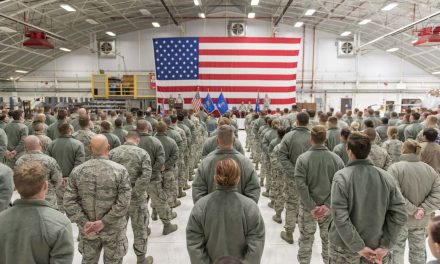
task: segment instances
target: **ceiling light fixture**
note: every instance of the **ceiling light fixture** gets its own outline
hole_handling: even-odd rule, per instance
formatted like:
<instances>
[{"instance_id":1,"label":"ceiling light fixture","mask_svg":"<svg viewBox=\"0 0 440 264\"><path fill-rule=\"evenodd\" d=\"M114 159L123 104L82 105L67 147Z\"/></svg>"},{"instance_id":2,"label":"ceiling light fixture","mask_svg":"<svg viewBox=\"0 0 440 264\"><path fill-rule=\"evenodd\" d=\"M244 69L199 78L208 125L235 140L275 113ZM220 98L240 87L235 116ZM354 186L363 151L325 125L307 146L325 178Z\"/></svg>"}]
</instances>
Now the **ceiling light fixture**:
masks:
<instances>
[{"instance_id":1,"label":"ceiling light fixture","mask_svg":"<svg viewBox=\"0 0 440 264\"><path fill-rule=\"evenodd\" d=\"M156 28L160 27L160 24L157 22L152 22L152 25Z\"/></svg>"},{"instance_id":2,"label":"ceiling light fixture","mask_svg":"<svg viewBox=\"0 0 440 264\"><path fill-rule=\"evenodd\" d=\"M251 5L253 6L257 6L259 4L259 0L251 0Z\"/></svg>"},{"instance_id":3,"label":"ceiling light fixture","mask_svg":"<svg viewBox=\"0 0 440 264\"><path fill-rule=\"evenodd\" d=\"M339 35L345 37L351 35L351 32L350 31L346 31L340 34L342 35Z\"/></svg>"},{"instance_id":4,"label":"ceiling light fixture","mask_svg":"<svg viewBox=\"0 0 440 264\"><path fill-rule=\"evenodd\" d=\"M415 39L411 41L412 44L416 43L418 40L419 39Z\"/></svg>"},{"instance_id":5,"label":"ceiling light fixture","mask_svg":"<svg viewBox=\"0 0 440 264\"><path fill-rule=\"evenodd\" d=\"M317 11L314 9L308 9L305 13L306 16L311 16Z\"/></svg>"},{"instance_id":6,"label":"ceiling light fixture","mask_svg":"<svg viewBox=\"0 0 440 264\"><path fill-rule=\"evenodd\" d=\"M250 12L249 14L248 12L248 18L255 18L255 13L254 12Z\"/></svg>"},{"instance_id":7,"label":"ceiling light fixture","mask_svg":"<svg viewBox=\"0 0 440 264\"><path fill-rule=\"evenodd\" d=\"M66 52L70 52L71 50L67 48L61 47L59 49Z\"/></svg>"},{"instance_id":8,"label":"ceiling light fixture","mask_svg":"<svg viewBox=\"0 0 440 264\"><path fill-rule=\"evenodd\" d=\"M440 73L440 71L435 71L437 72L432 72L433 75L439 75Z\"/></svg>"},{"instance_id":9,"label":"ceiling light fixture","mask_svg":"<svg viewBox=\"0 0 440 264\"><path fill-rule=\"evenodd\" d=\"M390 3L382 8L381 10L384 11L389 11L398 6L398 4L399 3L393 2L391 3Z\"/></svg>"},{"instance_id":10,"label":"ceiling light fixture","mask_svg":"<svg viewBox=\"0 0 440 264\"><path fill-rule=\"evenodd\" d=\"M198 15L199 17L205 19L203 18L207 18L206 17L205 13L199 13Z\"/></svg>"},{"instance_id":11,"label":"ceiling light fixture","mask_svg":"<svg viewBox=\"0 0 440 264\"><path fill-rule=\"evenodd\" d=\"M107 31L106 34L113 37L117 35L116 34L110 31Z\"/></svg>"},{"instance_id":12,"label":"ceiling light fixture","mask_svg":"<svg viewBox=\"0 0 440 264\"><path fill-rule=\"evenodd\" d=\"M0 26L0 30L1 32L12 33L16 33L17 31L13 29L3 26Z\"/></svg>"},{"instance_id":13,"label":"ceiling light fixture","mask_svg":"<svg viewBox=\"0 0 440 264\"><path fill-rule=\"evenodd\" d=\"M199 0L194 0L194 5L199 6L200 4Z\"/></svg>"},{"instance_id":14,"label":"ceiling light fixture","mask_svg":"<svg viewBox=\"0 0 440 264\"><path fill-rule=\"evenodd\" d=\"M29 72L28 71L22 70L15 70L16 73L21 73L25 74Z\"/></svg>"},{"instance_id":15,"label":"ceiling light fixture","mask_svg":"<svg viewBox=\"0 0 440 264\"><path fill-rule=\"evenodd\" d=\"M67 4L61 4L60 7L61 7L67 11L70 12L74 12L77 10L75 9L71 6Z\"/></svg>"},{"instance_id":16,"label":"ceiling light fixture","mask_svg":"<svg viewBox=\"0 0 440 264\"><path fill-rule=\"evenodd\" d=\"M297 27L298 28L303 26L304 22L298 21L300 22L296 22L294 26L295 27Z\"/></svg>"},{"instance_id":17,"label":"ceiling light fixture","mask_svg":"<svg viewBox=\"0 0 440 264\"><path fill-rule=\"evenodd\" d=\"M99 24L96 20L92 19L88 18L90 19L86 19L85 21L90 24L94 25L98 25Z\"/></svg>"},{"instance_id":18,"label":"ceiling light fixture","mask_svg":"<svg viewBox=\"0 0 440 264\"><path fill-rule=\"evenodd\" d=\"M391 48L387 50L386 51L391 53L399 50L399 48Z\"/></svg>"},{"instance_id":19,"label":"ceiling light fixture","mask_svg":"<svg viewBox=\"0 0 440 264\"><path fill-rule=\"evenodd\" d=\"M151 12L149 10L145 9L141 9L139 10L142 15L149 16L151 15Z\"/></svg>"},{"instance_id":20,"label":"ceiling light fixture","mask_svg":"<svg viewBox=\"0 0 440 264\"><path fill-rule=\"evenodd\" d=\"M361 25L365 25L371 22L373 20L369 19L365 19L361 21L357 24Z\"/></svg>"}]
</instances>

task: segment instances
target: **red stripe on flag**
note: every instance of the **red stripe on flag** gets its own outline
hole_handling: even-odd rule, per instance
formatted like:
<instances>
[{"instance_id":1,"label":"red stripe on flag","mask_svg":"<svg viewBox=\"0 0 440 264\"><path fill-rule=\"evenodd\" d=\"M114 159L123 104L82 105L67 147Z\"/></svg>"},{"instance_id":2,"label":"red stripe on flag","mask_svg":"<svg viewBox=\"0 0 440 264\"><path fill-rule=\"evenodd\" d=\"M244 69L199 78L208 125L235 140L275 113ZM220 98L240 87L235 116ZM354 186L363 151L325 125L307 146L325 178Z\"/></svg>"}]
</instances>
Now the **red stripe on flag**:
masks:
<instances>
[{"instance_id":1,"label":"red stripe on flag","mask_svg":"<svg viewBox=\"0 0 440 264\"><path fill-rule=\"evenodd\" d=\"M284 99L271 99L271 105L285 105L292 104L296 102L296 98L286 98ZM251 101L252 104L255 104L256 100L256 98L226 98L227 103L230 104L241 104L243 100L246 103L250 101ZM187 104L191 104L192 98L184 98L184 103ZM161 102L163 99L165 104L168 104L168 98L158 98ZM263 103L264 98L260 98L260 104L264 104ZM217 102L217 98L212 98L213 102Z\"/></svg>"},{"instance_id":2,"label":"red stripe on flag","mask_svg":"<svg viewBox=\"0 0 440 264\"><path fill-rule=\"evenodd\" d=\"M219 86L211 87L213 86L208 87L192 86L160 86L158 89L159 92L174 93L193 92L199 88L199 92L249 92L272 93L285 93L292 92L296 91L296 86L280 87L271 87L249 86Z\"/></svg>"},{"instance_id":3,"label":"red stripe on flag","mask_svg":"<svg viewBox=\"0 0 440 264\"><path fill-rule=\"evenodd\" d=\"M199 79L204 80L295 80L296 78L296 74L285 75L265 74L199 74Z\"/></svg>"},{"instance_id":4,"label":"red stripe on flag","mask_svg":"<svg viewBox=\"0 0 440 264\"><path fill-rule=\"evenodd\" d=\"M216 50L212 49L214 50L199 50L199 55L210 55L229 56L227 55L236 56L298 56L299 52L299 50Z\"/></svg>"},{"instance_id":5,"label":"red stripe on flag","mask_svg":"<svg viewBox=\"0 0 440 264\"><path fill-rule=\"evenodd\" d=\"M287 62L199 62L199 68L297 68L297 62L291 62L293 63Z\"/></svg>"},{"instance_id":6,"label":"red stripe on flag","mask_svg":"<svg viewBox=\"0 0 440 264\"><path fill-rule=\"evenodd\" d=\"M240 37L200 37L199 40L200 43L267 43L272 44L276 43L289 44L300 44L302 39L298 38L281 38L259 37L244 37L246 38Z\"/></svg>"}]
</instances>

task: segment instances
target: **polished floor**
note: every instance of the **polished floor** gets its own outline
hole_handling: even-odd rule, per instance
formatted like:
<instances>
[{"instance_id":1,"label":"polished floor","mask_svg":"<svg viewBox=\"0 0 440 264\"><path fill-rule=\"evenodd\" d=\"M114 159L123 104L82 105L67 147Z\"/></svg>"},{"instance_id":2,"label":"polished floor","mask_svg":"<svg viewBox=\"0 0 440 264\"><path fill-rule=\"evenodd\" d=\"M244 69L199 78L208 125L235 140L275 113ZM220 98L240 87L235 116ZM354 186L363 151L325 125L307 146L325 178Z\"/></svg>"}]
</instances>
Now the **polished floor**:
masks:
<instances>
[{"instance_id":1,"label":"polished floor","mask_svg":"<svg viewBox=\"0 0 440 264\"><path fill-rule=\"evenodd\" d=\"M188 264L190 263L186 248L185 230L188 218L193 205L191 197L191 191L189 189L187 197L181 199L182 205L175 210L179 216L174 221L179 227L178 231L167 236L162 236L162 225L160 221L150 221L150 227L152 231L148 244L148 255L154 256L154 263L161 264ZM264 197L260 197L259 206L265 222L266 230L266 242L262 262L264 264L275 264L298 263L296 258L298 249L297 239L300 235L297 229L294 234L295 244L289 245L279 237L279 233L283 230L283 226L272 221L273 210L267 206L269 200ZM129 249L127 254L124 259L124 263L131 264L136 262L136 257L132 248L133 234L130 227L127 234L129 242ZM323 263L320 256L321 248L321 242L317 233L313 247L312 264ZM77 250L78 244L76 241L78 230L74 223L73 226L75 241L75 254L74 263L81 263L81 255ZM244 146L245 140L245 135L244 131L239 131L239 138ZM432 260L432 256L428 249L428 260ZM409 263L407 255L405 263ZM100 263L103 263L101 258Z\"/></svg>"}]
</instances>

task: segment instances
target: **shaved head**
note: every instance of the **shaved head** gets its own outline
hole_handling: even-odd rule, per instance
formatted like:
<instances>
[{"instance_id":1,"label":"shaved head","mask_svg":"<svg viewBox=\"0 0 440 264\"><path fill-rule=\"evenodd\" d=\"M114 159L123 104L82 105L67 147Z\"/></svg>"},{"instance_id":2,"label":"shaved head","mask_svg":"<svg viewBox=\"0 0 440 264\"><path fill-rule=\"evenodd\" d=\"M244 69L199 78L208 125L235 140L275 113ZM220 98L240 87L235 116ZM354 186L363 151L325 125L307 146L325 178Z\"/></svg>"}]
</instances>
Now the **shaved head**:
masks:
<instances>
[{"instance_id":1,"label":"shaved head","mask_svg":"<svg viewBox=\"0 0 440 264\"><path fill-rule=\"evenodd\" d=\"M41 151L42 149L41 142L38 137L37 137L33 135L29 135L31 136L27 136L24 140L25 147L27 151Z\"/></svg>"},{"instance_id":2,"label":"shaved head","mask_svg":"<svg viewBox=\"0 0 440 264\"><path fill-rule=\"evenodd\" d=\"M44 123L46 119L46 117L44 113L39 113L41 114L37 114L34 120L35 121L41 122Z\"/></svg>"},{"instance_id":3,"label":"shaved head","mask_svg":"<svg viewBox=\"0 0 440 264\"><path fill-rule=\"evenodd\" d=\"M109 148L109 144L106 136L102 135L97 135L93 137L90 142L91 152L92 150L93 155L98 156L108 156Z\"/></svg>"},{"instance_id":4,"label":"shaved head","mask_svg":"<svg viewBox=\"0 0 440 264\"><path fill-rule=\"evenodd\" d=\"M85 108L79 108L77 112L79 116L83 116L87 115L87 112Z\"/></svg>"}]
</instances>

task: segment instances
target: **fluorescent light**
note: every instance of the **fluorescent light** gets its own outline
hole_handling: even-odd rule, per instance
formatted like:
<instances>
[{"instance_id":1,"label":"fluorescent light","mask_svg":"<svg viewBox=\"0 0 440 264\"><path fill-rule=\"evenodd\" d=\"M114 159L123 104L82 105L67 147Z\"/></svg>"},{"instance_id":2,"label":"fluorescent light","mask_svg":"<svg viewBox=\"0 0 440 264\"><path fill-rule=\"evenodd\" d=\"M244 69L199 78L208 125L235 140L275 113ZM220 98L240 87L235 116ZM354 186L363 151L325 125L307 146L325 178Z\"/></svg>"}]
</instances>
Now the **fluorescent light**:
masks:
<instances>
[{"instance_id":1,"label":"fluorescent light","mask_svg":"<svg viewBox=\"0 0 440 264\"><path fill-rule=\"evenodd\" d=\"M161 26L160 25L158 22L152 22L152 25L157 28Z\"/></svg>"},{"instance_id":2,"label":"fluorescent light","mask_svg":"<svg viewBox=\"0 0 440 264\"><path fill-rule=\"evenodd\" d=\"M146 16L150 16L151 14L149 10L145 9L140 9L140 11L139 9L140 13Z\"/></svg>"},{"instance_id":3,"label":"fluorescent light","mask_svg":"<svg viewBox=\"0 0 440 264\"><path fill-rule=\"evenodd\" d=\"M299 21L295 23L294 27L298 27L296 28L301 27L302 27L304 23L300 21Z\"/></svg>"},{"instance_id":4,"label":"fluorescent light","mask_svg":"<svg viewBox=\"0 0 440 264\"><path fill-rule=\"evenodd\" d=\"M398 7L398 3L394 2L391 3L385 6L380 10L385 11L389 11L396 7L397 5Z\"/></svg>"},{"instance_id":5,"label":"fluorescent light","mask_svg":"<svg viewBox=\"0 0 440 264\"><path fill-rule=\"evenodd\" d=\"M254 12L250 12L249 14L248 12L248 18L255 18L255 13Z\"/></svg>"},{"instance_id":6,"label":"fluorescent light","mask_svg":"<svg viewBox=\"0 0 440 264\"><path fill-rule=\"evenodd\" d=\"M113 37L117 35L116 34L110 31L107 31L106 34Z\"/></svg>"},{"instance_id":7,"label":"fluorescent light","mask_svg":"<svg viewBox=\"0 0 440 264\"><path fill-rule=\"evenodd\" d=\"M4 26L0 26L0 31L8 33L14 33L18 31L15 30Z\"/></svg>"},{"instance_id":8,"label":"fluorescent light","mask_svg":"<svg viewBox=\"0 0 440 264\"><path fill-rule=\"evenodd\" d=\"M439 75L440 73L440 71L435 71L437 72L432 72L433 75Z\"/></svg>"},{"instance_id":9,"label":"fluorescent light","mask_svg":"<svg viewBox=\"0 0 440 264\"><path fill-rule=\"evenodd\" d=\"M74 12L77 10L75 9L71 6L67 4L61 4L60 7L61 7L67 11L70 12Z\"/></svg>"},{"instance_id":10,"label":"fluorescent light","mask_svg":"<svg viewBox=\"0 0 440 264\"><path fill-rule=\"evenodd\" d=\"M259 0L251 0L251 5L253 6L257 6L259 4Z\"/></svg>"},{"instance_id":11,"label":"fluorescent light","mask_svg":"<svg viewBox=\"0 0 440 264\"><path fill-rule=\"evenodd\" d=\"M92 19L86 19L85 21L89 23L90 24L94 25L98 25L99 24L96 20Z\"/></svg>"},{"instance_id":12,"label":"fluorescent light","mask_svg":"<svg viewBox=\"0 0 440 264\"><path fill-rule=\"evenodd\" d=\"M419 39L415 39L411 41L412 44L416 43L418 40Z\"/></svg>"},{"instance_id":13,"label":"fluorescent light","mask_svg":"<svg viewBox=\"0 0 440 264\"><path fill-rule=\"evenodd\" d=\"M392 52L398 51L400 49L398 48L391 48L386 51L391 53Z\"/></svg>"},{"instance_id":14,"label":"fluorescent light","mask_svg":"<svg viewBox=\"0 0 440 264\"><path fill-rule=\"evenodd\" d=\"M22 70L15 70L16 73L21 73L25 74L29 72L28 71Z\"/></svg>"},{"instance_id":15,"label":"fluorescent light","mask_svg":"<svg viewBox=\"0 0 440 264\"><path fill-rule=\"evenodd\" d=\"M346 31L342 33L341 32L341 36L346 37L344 36L348 36L352 33L350 31Z\"/></svg>"},{"instance_id":16,"label":"fluorescent light","mask_svg":"<svg viewBox=\"0 0 440 264\"><path fill-rule=\"evenodd\" d=\"M199 0L194 0L194 4L197 6L201 5L200 4Z\"/></svg>"},{"instance_id":17,"label":"fluorescent light","mask_svg":"<svg viewBox=\"0 0 440 264\"><path fill-rule=\"evenodd\" d=\"M70 52L71 50L67 48L61 47L59 49L66 52Z\"/></svg>"},{"instance_id":18,"label":"fluorescent light","mask_svg":"<svg viewBox=\"0 0 440 264\"><path fill-rule=\"evenodd\" d=\"M205 17L206 19L205 13L199 13L198 15L199 17L204 19Z\"/></svg>"},{"instance_id":19,"label":"fluorescent light","mask_svg":"<svg viewBox=\"0 0 440 264\"><path fill-rule=\"evenodd\" d=\"M308 9L305 13L306 16L311 16L317 11L314 9Z\"/></svg>"},{"instance_id":20,"label":"fluorescent light","mask_svg":"<svg viewBox=\"0 0 440 264\"><path fill-rule=\"evenodd\" d=\"M357 24L361 25L365 25L371 22L373 20L369 19L365 19L361 21Z\"/></svg>"}]
</instances>

